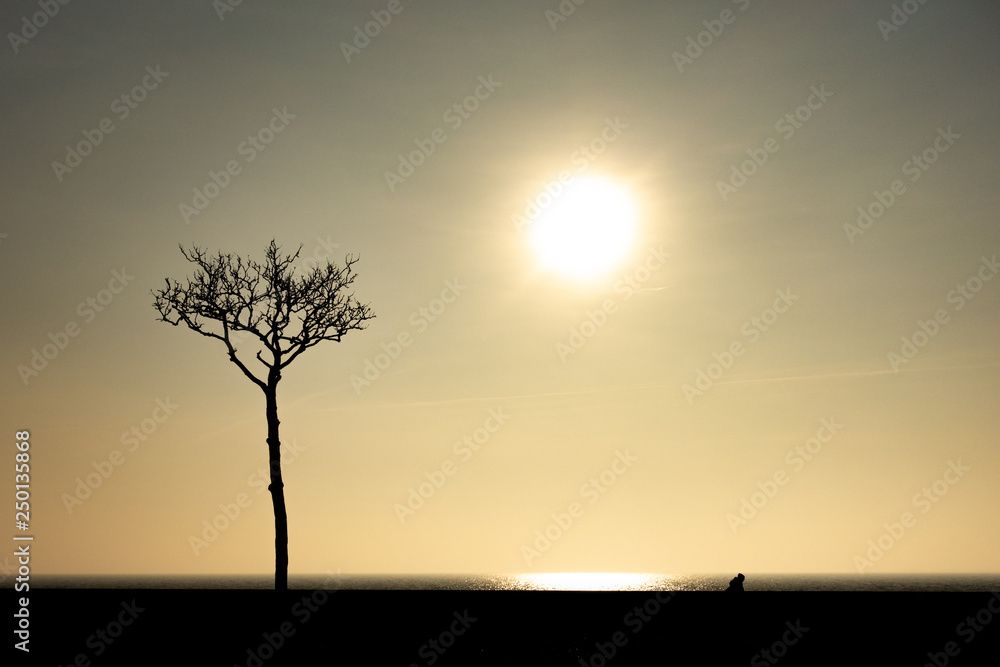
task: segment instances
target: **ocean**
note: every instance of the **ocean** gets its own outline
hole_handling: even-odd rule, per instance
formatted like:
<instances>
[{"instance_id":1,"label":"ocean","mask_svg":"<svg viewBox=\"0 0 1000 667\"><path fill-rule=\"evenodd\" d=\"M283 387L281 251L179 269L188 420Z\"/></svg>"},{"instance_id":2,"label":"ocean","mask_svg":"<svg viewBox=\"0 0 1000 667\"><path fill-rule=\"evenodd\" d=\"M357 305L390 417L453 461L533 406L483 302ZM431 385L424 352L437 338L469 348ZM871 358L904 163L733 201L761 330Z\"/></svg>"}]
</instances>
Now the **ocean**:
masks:
<instances>
[{"instance_id":1,"label":"ocean","mask_svg":"<svg viewBox=\"0 0 1000 667\"><path fill-rule=\"evenodd\" d=\"M723 591L736 573L671 575L666 574L618 573L524 573L520 574L389 575L385 574L289 575L289 588L296 590L471 591ZM863 575L841 574L756 574L748 571L744 585L745 591L828 592L952 592L963 593L1000 591L1000 574L891 574ZM77 576L35 575L32 581L32 587L57 589L244 590L268 590L274 587L273 574L233 576L204 575L200 576Z\"/></svg>"}]
</instances>

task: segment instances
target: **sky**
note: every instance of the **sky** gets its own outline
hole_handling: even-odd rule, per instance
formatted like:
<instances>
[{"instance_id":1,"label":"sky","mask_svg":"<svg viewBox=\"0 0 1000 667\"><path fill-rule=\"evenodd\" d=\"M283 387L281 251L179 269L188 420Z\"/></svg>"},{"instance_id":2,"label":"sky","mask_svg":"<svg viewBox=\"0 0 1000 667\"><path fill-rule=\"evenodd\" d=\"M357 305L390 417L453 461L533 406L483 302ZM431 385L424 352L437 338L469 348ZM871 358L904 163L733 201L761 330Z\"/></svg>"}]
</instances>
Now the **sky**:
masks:
<instances>
[{"instance_id":1,"label":"sky","mask_svg":"<svg viewBox=\"0 0 1000 667\"><path fill-rule=\"evenodd\" d=\"M0 8L0 162L3 371L0 382L5 438L30 433L30 527L34 574L268 574L274 563L263 394L229 361L221 343L158 321L151 291L193 274L180 246L260 258L271 239L299 256L299 269L356 255L354 295L377 315L366 329L310 349L284 371L279 397L291 573L730 572L991 572L998 552L1000 347L1000 206L996 178L1000 9L983 2L619 1L374 1L67 3L46 17L43 2L16 0ZM567 201L578 211L547 245L535 245L536 234ZM0 483L4 498L15 494L10 473ZM568 254L576 273L551 268ZM592 198L608 187L626 201Z\"/></svg>"}]
</instances>

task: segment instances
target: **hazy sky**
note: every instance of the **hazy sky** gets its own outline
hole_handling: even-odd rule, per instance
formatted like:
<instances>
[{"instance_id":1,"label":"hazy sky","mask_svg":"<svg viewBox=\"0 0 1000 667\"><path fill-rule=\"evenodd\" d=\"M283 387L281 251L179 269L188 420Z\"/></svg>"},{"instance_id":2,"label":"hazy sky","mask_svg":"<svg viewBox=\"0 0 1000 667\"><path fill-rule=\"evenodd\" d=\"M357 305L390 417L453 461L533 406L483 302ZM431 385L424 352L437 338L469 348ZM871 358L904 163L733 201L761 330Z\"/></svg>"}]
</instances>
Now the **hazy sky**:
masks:
<instances>
[{"instance_id":1,"label":"hazy sky","mask_svg":"<svg viewBox=\"0 0 1000 667\"><path fill-rule=\"evenodd\" d=\"M1000 198L997 187L999 10L986 2L869 2L556 0L339 2L246 0L224 12L222 1L68 3L48 18L35 0L15 0L0 8L0 163L4 430L30 429L35 573L270 573L274 562L263 396L228 359L220 343L156 321L150 290L191 273L178 244L260 257L271 238L311 260L360 255L355 294L378 315L367 330L311 349L289 367L279 388L291 573L628 571L643 572L802 572L993 571L999 549L1000 395ZM629 192L639 222L627 253L605 274L580 280L546 271L528 240L562 174L565 180L593 177ZM12 477L5 474L0 492L13 496Z\"/></svg>"}]
</instances>

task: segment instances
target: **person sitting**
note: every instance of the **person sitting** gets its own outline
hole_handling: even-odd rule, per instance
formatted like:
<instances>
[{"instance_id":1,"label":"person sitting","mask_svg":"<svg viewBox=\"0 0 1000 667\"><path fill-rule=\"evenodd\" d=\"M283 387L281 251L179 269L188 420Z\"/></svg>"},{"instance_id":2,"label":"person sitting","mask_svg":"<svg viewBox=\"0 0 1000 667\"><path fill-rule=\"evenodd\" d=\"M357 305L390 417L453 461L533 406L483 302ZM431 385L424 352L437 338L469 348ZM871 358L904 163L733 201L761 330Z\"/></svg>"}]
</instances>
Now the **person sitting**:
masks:
<instances>
[{"instance_id":1,"label":"person sitting","mask_svg":"<svg viewBox=\"0 0 1000 667\"><path fill-rule=\"evenodd\" d=\"M743 583L746 577L741 573L737 573L739 574L730 581L729 586L726 590L726 592L744 592L744 588Z\"/></svg>"}]
</instances>

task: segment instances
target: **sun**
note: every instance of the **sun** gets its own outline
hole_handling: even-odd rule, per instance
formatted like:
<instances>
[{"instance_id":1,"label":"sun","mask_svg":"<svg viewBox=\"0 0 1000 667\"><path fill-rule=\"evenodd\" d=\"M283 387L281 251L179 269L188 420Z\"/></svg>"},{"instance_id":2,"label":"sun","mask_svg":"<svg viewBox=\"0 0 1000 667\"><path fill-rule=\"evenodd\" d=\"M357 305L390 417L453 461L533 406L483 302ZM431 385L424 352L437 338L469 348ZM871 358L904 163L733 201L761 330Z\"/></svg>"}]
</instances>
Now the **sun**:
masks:
<instances>
[{"instance_id":1,"label":"sun","mask_svg":"<svg viewBox=\"0 0 1000 667\"><path fill-rule=\"evenodd\" d=\"M587 177L573 180L553 197L550 204L543 209L531 228L530 241L543 268L574 279L593 280L604 275L625 257L632 246L636 224L635 206L628 192L608 179L597 177Z\"/></svg>"}]
</instances>

